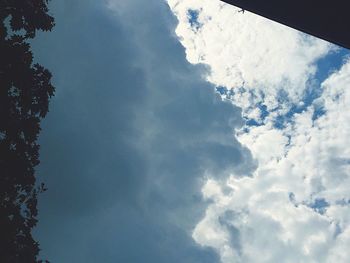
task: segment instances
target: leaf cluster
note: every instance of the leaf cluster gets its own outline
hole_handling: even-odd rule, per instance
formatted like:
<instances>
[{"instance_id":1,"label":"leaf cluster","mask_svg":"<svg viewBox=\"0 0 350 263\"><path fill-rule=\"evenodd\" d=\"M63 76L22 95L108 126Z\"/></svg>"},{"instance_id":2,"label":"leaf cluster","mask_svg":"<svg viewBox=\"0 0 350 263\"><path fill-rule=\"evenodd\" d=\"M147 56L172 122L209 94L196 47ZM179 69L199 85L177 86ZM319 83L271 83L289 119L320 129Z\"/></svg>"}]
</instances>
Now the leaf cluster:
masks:
<instances>
[{"instance_id":1,"label":"leaf cluster","mask_svg":"<svg viewBox=\"0 0 350 263\"><path fill-rule=\"evenodd\" d=\"M37 186L35 175L35 168L39 163L39 146L37 141L40 130L40 121L47 115L50 99L54 93L54 88L51 82L51 73L42 66L33 62L33 56L28 40L34 37L38 30L49 31L54 27L54 18L48 14L48 0L0 0L0 262L8 263L23 262L43 262L37 259L39 251L39 244L33 239L31 231L37 223L37 200L38 194L46 190L44 185Z\"/></svg>"}]
</instances>

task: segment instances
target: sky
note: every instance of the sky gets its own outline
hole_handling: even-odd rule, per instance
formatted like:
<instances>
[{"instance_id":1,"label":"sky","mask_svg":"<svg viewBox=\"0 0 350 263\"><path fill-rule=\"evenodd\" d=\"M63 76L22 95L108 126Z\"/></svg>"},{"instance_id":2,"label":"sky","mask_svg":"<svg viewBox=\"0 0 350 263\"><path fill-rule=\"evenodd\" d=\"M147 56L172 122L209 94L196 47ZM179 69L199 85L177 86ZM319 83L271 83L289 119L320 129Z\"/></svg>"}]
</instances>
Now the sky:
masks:
<instances>
[{"instance_id":1,"label":"sky","mask_svg":"<svg viewBox=\"0 0 350 263\"><path fill-rule=\"evenodd\" d=\"M35 59L52 71L56 94L51 102L49 114L42 124L41 143L41 163L37 170L39 181L44 181L49 189L39 199L39 223L34 233L41 246L41 257L54 262L181 262L186 263L279 262L347 262L350 242L350 147L346 141L349 137L350 93L347 89L350 78L349 51L268 20L215 0L100 0L63 0L50 2L50 11L57 21L53 32L39 34L33 45Z\"/></svg>"}]
</instances>

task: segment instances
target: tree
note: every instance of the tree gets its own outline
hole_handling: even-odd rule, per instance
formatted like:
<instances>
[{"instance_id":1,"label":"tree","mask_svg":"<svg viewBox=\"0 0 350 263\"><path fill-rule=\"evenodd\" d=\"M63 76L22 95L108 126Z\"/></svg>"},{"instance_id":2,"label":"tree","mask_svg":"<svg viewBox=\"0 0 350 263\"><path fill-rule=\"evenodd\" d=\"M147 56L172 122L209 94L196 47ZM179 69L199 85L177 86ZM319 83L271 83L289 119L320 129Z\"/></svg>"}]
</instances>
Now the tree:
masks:
<instances>
[{"instance_id":1,"label":"tree","mask_svg":"<svg viewBox=\"0 0 350 263\"><path fill-rule=\"evenodd\" d=\"M31 230L37 223L37 195L46 190L43 184L37 186L35 175L35 168L39 163L39 147L37 140L40 129L40 122L48 112L49 99L54 95L54 88L51 83L51 73L41 65L33 63L33 57L28 40L34 38L37 30L50 31L54 25L54 18L48 14L48 0L0 0L0 262L8 263L23 262L42 262L37 259L39 251L39 244L32 237Z\"/></svg>"}]
</instances>

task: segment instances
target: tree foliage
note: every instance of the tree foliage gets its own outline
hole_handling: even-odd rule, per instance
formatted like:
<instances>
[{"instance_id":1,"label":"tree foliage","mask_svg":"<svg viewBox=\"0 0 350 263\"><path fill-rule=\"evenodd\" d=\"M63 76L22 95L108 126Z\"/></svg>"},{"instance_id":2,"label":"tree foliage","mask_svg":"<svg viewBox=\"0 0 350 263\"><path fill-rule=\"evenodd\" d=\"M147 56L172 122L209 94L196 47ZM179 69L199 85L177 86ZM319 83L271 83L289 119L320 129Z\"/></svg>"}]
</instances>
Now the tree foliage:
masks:
<instances>
[{"instance_id":1,"label":"tree foliage","mask_svg":"<svg viewBox=\"0 0 350 263\"><path fill-rule=\"evenodd\" d=\"M54 18L48 14L48 0L0 0L0 262L6 263L25 262L38 262L39 244L33 239L31 231L37 222L37 197L39 193L45 190L44 185L37 186L35 175L35 168L39 163L39 147L37 140L40 129L40 121L48 112L49 99L54 93L54 88L51 83L51 73L41 65L33 63L33 57L28 40L34 38L37 30L50 31L54 25Z\"/></svg>"}]
</instances>

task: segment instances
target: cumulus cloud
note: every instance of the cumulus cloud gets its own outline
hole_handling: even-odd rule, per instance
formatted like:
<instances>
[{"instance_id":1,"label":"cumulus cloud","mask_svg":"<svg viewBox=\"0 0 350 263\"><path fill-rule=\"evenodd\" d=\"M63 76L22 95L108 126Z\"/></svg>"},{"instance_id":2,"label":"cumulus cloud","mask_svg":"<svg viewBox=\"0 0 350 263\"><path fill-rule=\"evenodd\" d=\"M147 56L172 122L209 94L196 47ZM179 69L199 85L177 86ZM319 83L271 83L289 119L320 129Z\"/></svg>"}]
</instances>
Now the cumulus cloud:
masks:
<instances>
[{"instance_id":1,"label":"cumulus cloud","mask_svg":"<svg viewBox=\"0 0 350 263\"><path fill-rule=\"evenodd\" d=\"M170 7L180 21L175 32L186 49L186 55L189 62L207 64L210 70L207 76L208 80L220 88L229 89L222 95L243 108L243 115L248 121L242 130L238 132L239 141L248 147L259 164L252 177L231 177L226 182L210 179L203 185L202 194L210 203L203 218L199 222L193 232L193 238L201 245L214 248L220 256L222 262L326 262L346 262L350 257L346 248L349 243L349 219L350 156L348 119L350 114L349 103L350 63L346 61L339 71L333 72L321 85L316 78L320 59L327 59L327 55L339 52L337 48L325 42L246 12L242 15L237 8L215 1L194 1L168 0ZM282 119L283 125L277 124Z\"/></svg>"},{"instance_id":2,"label":"cumulus cloud","mask_svg":"<svg viewBox=\"0 0 350 263\"><path fill-rule=\"evenodd\" d=\"M280 108L285 111L292 104L298 104L303 98L309 81L315 73L317 60L336 49L335 47L326 42L304 34L249 12L239 12L240 9L216 0L207 0L203 1L193 0L168 0L170 7L179 20L176 33L186 49L187 60L193 63L206 63L211 69L208 75L208 80L218 86L223 86L229 89L234 89L231 98L238 105L243 107L244 113L248 115L255 107L246 107L260 103L265 104L269 110ZM199 26L193 26L193 19L197 20ZM198 16L193 17L194 10ZM277 100L279 98L285 101Z\"/></svg>"},{"instance_id":3,"label":"cumulus cloud","mask_svg":"<svg viewBox=\"0 0 350 263\"><path fill-rule=\"evenodd\" d=\"M43 35L35 45L38 60L52 70L57 91L48 117L45 121L41 138L41 162L39 172L49 189L40 199L40 221L36 235L41 244L43 256L55 262L218 262L217 255L209 248L203 248L192 239L191 233L197 222L203 215L205 208L200 192L200 188L205 177L215 178L222 181L231 174L242 176L250 175L255 170L255 163L249 150L235 139L234 131L243 125L241 110L215 93L214 86L203 79L206 67L192 65L186 61L184 49L174 36L175 19L166 4L155 0L97 2L89 1L53 1L52 11L58 24L52 33Z\"/></svg>"},{"instance_id":4,"label":"cumulus cloud","mask_svg":"<svg viewBox=\"0 0 350 263\"><path fill-rule=\"evenodd\" d=\"M350 63L346 63L340 70L329 77L322 85L324 91L322 98L326 114L316 120L312 119L313 107L295 117L289 128L278 130L264 126L258 127L240 137L241 141L248 146L259 162L259 167L252 178L230 179L224 186L213 180L209 180L203 188L203 195L211 201L205 216L197 226L193 233L194 239L201 244L213 247L220 253L222 262L293 262L346 262L350 256L346 250L349 240L349 202L350 170L349 154L350 148L347 142L350 134L347 120L350 116L350 93L347 87L350 82ZM237 240L241 246L234 245L232 239ZM223 187L232 190L225 193Z\"/></svg>"}]
</instances>

